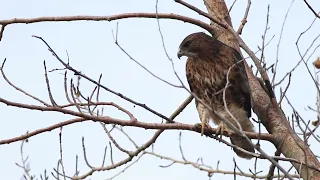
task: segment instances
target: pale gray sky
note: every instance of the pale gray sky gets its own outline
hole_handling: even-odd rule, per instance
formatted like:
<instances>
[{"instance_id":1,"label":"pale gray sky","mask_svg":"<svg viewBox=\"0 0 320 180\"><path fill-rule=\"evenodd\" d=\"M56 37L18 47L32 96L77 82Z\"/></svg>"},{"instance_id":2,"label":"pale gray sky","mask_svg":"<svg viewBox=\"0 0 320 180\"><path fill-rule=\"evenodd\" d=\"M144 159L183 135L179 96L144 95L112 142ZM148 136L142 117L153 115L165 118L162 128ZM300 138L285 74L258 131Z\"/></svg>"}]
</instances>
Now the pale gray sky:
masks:
<instances>
[{"instance_id":1,"label":"pale gray sky","mask_svg":"<svg viewBox=\"0 0 320 180\"><path fill-rule=\"evenodd\" d=\"M163 50L156 19L127 19L113 22L58 22L10 25L6 27L0 46L0 60L7 58L5 72L11 81L28 92L47 101L48 97L45 84L43 64L44 59L49 69L62 67L47 49L43 43L30 36L35 35L43 37L60 56L66 60L68 51L71 65L89 76L96 79L103 73L102 84L147 105L168 116L184 101L188 94L185 90L174 88L154 78L131 60L113 43L112 32L116 27L116 22L119 22L119 42L126 51L147 68L162 78L177 84L178 81ZM155 1L145 0L133 1L127 0L109 1L47 1L33 0L27 1L16 0L1 2L0 19L26 18L45 16L92 15L110 15L131 12L155 12ZM86 122L68 126L63 129L63 146L64 164L67 174L72 175L74 171L75 155L79 154L80 174L87 172L88 168L84 162L81 144L81 137L85 138L89 161L94 166L100 166L105 145L108 145L108 138L98 123ZM267 7L270 3L270 29L267 36L268 41L274 34L275 37L266 50L266 60L270 65L276 61L276 49L283 20L291 1L266 0L266 1L253 0L247 24L244 29L242 37L252 50L257 50L257 46L261 46L261 38L265 27ZM254 168L254 160L244 160L237 157L231 149L222 144L193 132L183 132L182 141L185 154L188 160L196 161L199 156L203 158L205 163L214 167L220 159L220 170L233 170L233 156L245 172ZM71 117L64 114L33 111L10 107L0 103L0 110L2 114L0 129L0 139L12 138L31 131L70 119ZM280 46L278 80L300 60L295 45L296 39L312 22L314 16L302 0L296 0L288 16ZM176 180L208 179L207 174L189 166L175 164L169 168L160 168L159 165L168 165L170 162L146 155L137 164L116 178L120 180L131 179ZM55 130L30 138L25 147L25 155L29 155L31 173L38 177L46 169L51 173L59 158L59 131ZM307 120L314 120L317 114L306 110L307 105L314 106L316 99L316 92L313 82L303 64L293 73L291 85L287 95L301 115ZM193 25L171 20L160 20L166 47L175 64L176 70L185 83L185 60L176 59L177 47L184 37L191 33L204 30ZM20 142L0 146L0 170L2 179L20 179L24 171L14 164L20 161ZM155 152L180 159L178 140L179 131L167 131L160 136L155 145ZM113 101L131 111L139 121L160 122L161 119L107 92L102 91L100 101ZM185 15L208 22L208 20L172 1L159 0L159 12L175 13ZM1 97L9 100L31 104L36 102L13 89L0 77ZM62 104L66 103L63 90L63 75L57 72L48 73L56 102ZM176 120L180 122L194 124L200 122L193 101ZM303 53L319 33L320 26L319 19L309 32L304 35L299 44ZM140 145L153 135L154 131L135 128L124 128ZM243 16L247 0L238 0L231 13L234 27L238 27ZM95 173L87 179L107 179L123 169L124 166L111 171ZM115 137L124 148L135 149L121 133L115 133ZM106 108L104 114L113 117L128 118L114 108ZM89 94L94 86L83 79L80 85L84 94ZM270 162L259 160L258 171L263 170L265 174ZM267 142L261 145L271 156L274 152L274 147ZM206 11L202 1L190 0L188 2ZM232 179L234 177L215 174L212 179ZM320 2L316 0L309 0L316 10L320 10ZM114 161L124 159L123 154L114 151ZM291 108L284 102L283 107L287 115L291 115ZM311 62L320 54L317 50L308 64L312 68ZM320 149L319 145L311 140L313 150ZM319 39L312 48L311 52L320 43ZM226 0L229 7L233 0Z\"/></svg>"}]
</instances>

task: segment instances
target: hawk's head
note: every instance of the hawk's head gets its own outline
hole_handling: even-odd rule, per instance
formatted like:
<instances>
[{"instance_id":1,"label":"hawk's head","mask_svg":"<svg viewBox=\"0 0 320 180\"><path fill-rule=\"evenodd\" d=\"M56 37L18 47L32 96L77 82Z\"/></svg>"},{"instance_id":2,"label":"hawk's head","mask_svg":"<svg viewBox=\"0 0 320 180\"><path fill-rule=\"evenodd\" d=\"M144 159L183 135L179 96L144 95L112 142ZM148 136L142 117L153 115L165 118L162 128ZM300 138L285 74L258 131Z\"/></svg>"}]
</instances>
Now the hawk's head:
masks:
<instances>
[{"instance_id":1,"label":"hawk's head","mask_svg":"<svg viewBox=\"0 0 320 180\"><path fill-rule=\"evenodd\" d=\"M177 55L179 59L183 56L192 57L199 57L199 53L200 53L207 50L203 47L210 47L210 46L214 40L213 41L212 37L202 32L198 32L189 35L182 41L179 47Z\"/></svg>"}]
</instances>

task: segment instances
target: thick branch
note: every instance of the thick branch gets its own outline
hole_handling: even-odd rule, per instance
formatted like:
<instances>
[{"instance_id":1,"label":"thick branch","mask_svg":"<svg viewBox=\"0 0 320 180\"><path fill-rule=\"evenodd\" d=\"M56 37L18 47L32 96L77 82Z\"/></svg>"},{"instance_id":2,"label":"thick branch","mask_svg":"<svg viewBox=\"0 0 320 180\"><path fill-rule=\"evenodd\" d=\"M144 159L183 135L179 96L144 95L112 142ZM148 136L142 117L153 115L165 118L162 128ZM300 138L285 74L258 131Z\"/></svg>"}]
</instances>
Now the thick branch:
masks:
<instances>
[{"instance_id":1,"label":"thick branch","mask_svg":"<svg viewBox=\"0 0 320 180\"><path fill-rule=\"evenodd\" d=\"M187 124L177 123L168 123L164 124L158 123L152 123L140 122L136 120L125 120L117 119L106 116L100 117L102 116L96 116L82 113L58 107L51 106L51 107L32 105L25 104L13 102L0 98L0 102L1 102L9 106L11 106L33 110L45 111L49 111L60 112L66 114L79 117L74 119L68 120L45 128L39 129L21 136L5 140L0 140L0 144L7 144L25 139L44 132L48 132L61 127L69 125L75 123L87 121L97 121L102 122L106 124L114 124L124 126L138 127L146 129L150 129L173 130L186 130L198 132L202 130L196 126ZM260 139L266 140L271 142L275 140L272 135L266 134L260 134ZM259 139L259 135L256 133L246 132L245 134L249 137L253 139ZM215 134L218 132L215 128L205 128L206 133ZM225 133L226 137L229 134Z\"/></svg>"},{"instance_id":2,"label":"thick branch","mask_svg":"<svg viewBox=\"0 0 320 180\"><path fill-rule=\"evenodd\" d=\"M0 24L2 25L0 32L0 41L4 30L7 25L14 24L25 23L27 24L43 22L54 22L75 21L111 21L124 19L131 18L148 18L169 19L178 20L192 24L197 25L210 32L212 32L212 27L209 25L199 20L176 14L170 13L122 13L124 14L119 14L107 16L72 16L52 17L48 17L26 18L17 18L6 20L0 20Z\"/></svg>"}]
</instances>

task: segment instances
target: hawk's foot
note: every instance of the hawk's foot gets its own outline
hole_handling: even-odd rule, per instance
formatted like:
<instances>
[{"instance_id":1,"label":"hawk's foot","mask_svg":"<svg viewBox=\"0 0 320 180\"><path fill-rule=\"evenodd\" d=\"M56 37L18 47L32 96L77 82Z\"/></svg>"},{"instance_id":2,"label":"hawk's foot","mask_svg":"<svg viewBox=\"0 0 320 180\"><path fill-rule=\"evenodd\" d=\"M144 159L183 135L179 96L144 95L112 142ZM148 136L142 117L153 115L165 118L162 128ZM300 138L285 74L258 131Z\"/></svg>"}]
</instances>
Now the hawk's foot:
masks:
<instances>
[{"instance_id":1,"label":"hawk's foot","mask_svg":"<svg viewBox=\"0 0 320 180\"><path fill-rule=\"evenodd\" d=\"M218 135L220 139L222 139L222 135L225 133L227 133L230 137L231 132L230 131L223 122L220 122L217 128L216 136L214 137L218 137Z\"/></svg>"},{"instance_id":2,"label":"hawk's foot","mask_svg":"<svg viewBox=\"0 0 320 180\"><path fill-rule=\"evenodd\" d=\"M200 123L196 123L194 126L198 127L196 128L201 128L201 136L203 136L204 132L204 128L207 127L207 128L211 128L211 126L207 123L204 121Z\"/></svg>"}]
</instances>

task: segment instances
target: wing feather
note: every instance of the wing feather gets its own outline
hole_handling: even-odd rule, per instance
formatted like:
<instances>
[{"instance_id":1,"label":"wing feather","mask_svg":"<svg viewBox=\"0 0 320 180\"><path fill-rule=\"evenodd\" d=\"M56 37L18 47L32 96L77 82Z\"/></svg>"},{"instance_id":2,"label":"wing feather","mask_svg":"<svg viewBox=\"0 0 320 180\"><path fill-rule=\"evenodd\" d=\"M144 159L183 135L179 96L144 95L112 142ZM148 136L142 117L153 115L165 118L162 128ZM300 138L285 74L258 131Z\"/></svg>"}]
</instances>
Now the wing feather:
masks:
<instances>
[{"instance_id":1,"label":"wing feather","mask_svg":"<svg viewBox=\"0 0 320 180\"><path fill-rule=\"evenodd\" d=\"M235 66L234 71L231 71L231 73L235 73L234 74L230 76L234 78L234 84L237 88L236 87L237 91L233 93L236 97L240 98L240 102L242 105L242 106L247 113L248 118L251 117L251 107L252 109L251 100L251 96L248 82L248 78L245 69L244 63L243 61L241 62L237 62L239 63ZM238 61L242 60L242 59L241 55L237 51L232 48L232 50ZM240 96L242 97L237 97Z\"/></svg>"}]
</instances>

